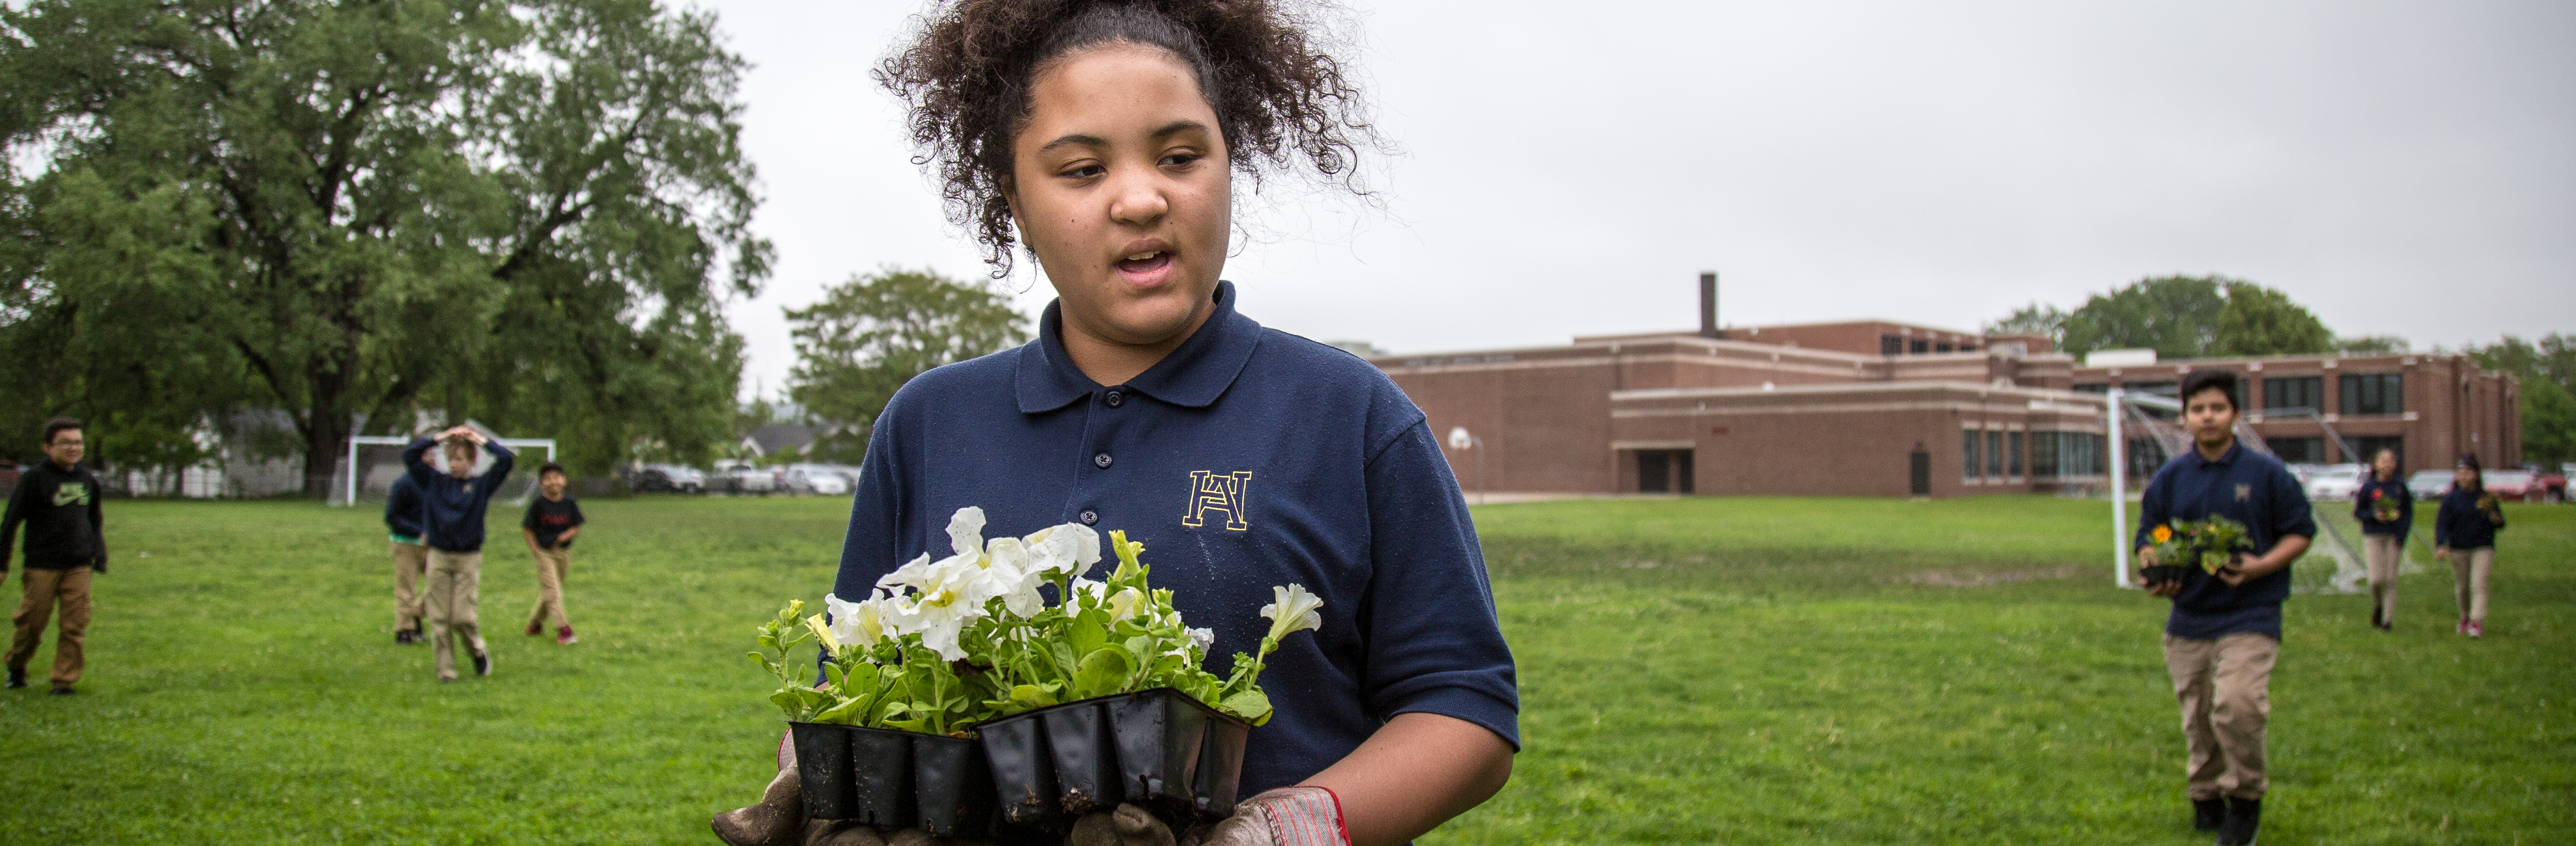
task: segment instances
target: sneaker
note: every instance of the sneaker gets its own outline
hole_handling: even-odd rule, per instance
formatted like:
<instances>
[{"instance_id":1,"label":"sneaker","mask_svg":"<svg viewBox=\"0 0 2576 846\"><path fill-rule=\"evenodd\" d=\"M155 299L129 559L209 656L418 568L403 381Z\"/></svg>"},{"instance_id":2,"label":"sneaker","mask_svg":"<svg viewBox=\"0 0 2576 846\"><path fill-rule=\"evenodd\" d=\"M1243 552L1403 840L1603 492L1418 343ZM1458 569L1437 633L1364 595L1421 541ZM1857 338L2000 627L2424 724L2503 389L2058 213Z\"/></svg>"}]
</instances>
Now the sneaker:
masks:
<instances>
[{"instance_id":1,"label":"sneaker","mask_svg":"<svg viewBox=\"0 0 2576 846\"><path fill-rule=\"evenodd\" d=\"M2256 841L2259 825L2261 800L2247 800L2230 797L2226 801L2227 806L2225 820L2215 841L2216 846L2252 846Z\"/></svg>"},{"instance_id":2,"label":"sneaker","mask_svg":"<svg viewBox=\"0 0 2576 846\"><path fill-rule=\"evenodd\" d=\"M6 689L22 689L26 687L26 676L24 668L12 668L7 669Z\"/></svg>"},{"instance_id":3,"label":"sneaker","mask_svg":"<svg viewBox=\"0 0 2576 846\"><path fill-rule=\"evenodd\" d=\"M2380 606L2374 605L2370 621L2370 625L2375 628L2385 629L2384 609Z\"/></svg>"},{"instance_id":4,"label":"sneaker","mask_svg":"<svg viewBox=\"0 0 2576 846\"><path fill-rule=\"evenodd\" d=\"M2192 800L2194 814L2193 823L2194 830L2200 832L2214 832L2220 829L2225 819L2226 801L2222 798Z\"/></svg>"},{"instance_id":5,"label":"sneaker","mask_svg":"<svg viewBox=\"0 0 2576 846\"><path fill-rule=\"evenodd\" d=\"M2483 630L2482 621L2470 620L2465 625L2465 631L2467 635L2472 638L2480 638L2483 634Z\"/></svg>"},{"instance_id":6,"label":"sneaker","mask_svg":"<svg viewBox=\"0 0 2576 846\"><path fill-rule=\"evenodd\" d=\"M54 696L69 696L75 694L75 689L69 686L58 686L52 688L49 693Z\"/></svg>"},{"instance_id":7,"label":"sneaker","mask_svg":"<svg viewBox=\"0 0 2576 846\"><path fill-rule=\"evenodd\" d=\"M567 625L559 627L557 631L556 642L560 645L570 645L576 643L577 639L571 627Z\"/></svg>"},{"instance_id":8,"label":"sneaker","mask_svg":"<svg viewBox=\"0 0 2576 846\"><path fill-rule=\"evenodd\" d=\"M487 677L491 674L492 660L487 652L472 654L472 663L477 675Z\"/></svg>"},{"instance_id":9,"label":"sneaker","mask_svg":"<svg viewBox=\"0 0 2576 846\"><path fill-rule=\"evenodd\" d=\"M2468 630L2468 620L2463 618L2455 625L2455 632L2461 634L2466 634Z\"/></svg>"},{"instance_id":10,"label":"sneaker","mask_svg":"<svg viewBox=\"0 0 2576 846\"><path fill-rule=\"evenodd\" d=\"M543 632L542 621L532 621L526 628L524 634L530 636L540 636Z\"/></svg>"}]
</instances>

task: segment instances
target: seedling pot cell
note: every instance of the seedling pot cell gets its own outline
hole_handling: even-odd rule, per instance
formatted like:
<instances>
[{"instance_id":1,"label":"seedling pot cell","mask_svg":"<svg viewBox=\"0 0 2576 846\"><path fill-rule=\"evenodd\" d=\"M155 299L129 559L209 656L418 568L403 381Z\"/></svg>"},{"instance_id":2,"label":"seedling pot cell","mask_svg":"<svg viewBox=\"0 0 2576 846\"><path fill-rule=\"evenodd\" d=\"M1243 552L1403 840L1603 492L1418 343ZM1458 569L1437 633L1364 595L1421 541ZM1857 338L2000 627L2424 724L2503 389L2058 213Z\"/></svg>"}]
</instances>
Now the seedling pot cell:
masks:
<instances>
[{"instance_id":1,"label":"seedling pot cell","mask_svg":"<svg viewBox=\"0 0 2576 846\"><path fill-rule=\"evenodd\" d=\"M2183 567L2175 565L2154 565L2143 568L2142 574L2151 586L2180 582L2183 578Z\"/></svg>"},{"instance_id":2,"label":"seedling pot cell","mask_svg":"<svg viewBox=\"0 0 2576 846\"><path fill-rule=\"evenodd\" d=\"M1111 699L1093 699L1035 712L1046 735L1060 789L1057 797L1063 812L1071 818L1098 811L1113 811L1123 798L1117 742L1110 729L1107 706Z\"/></svg>"},{"instance_id":3,"label":"seedling pot cell","mask_svg":"<svg viewBox=\"0 0 2576 846\"><path fill-rule=\"evenodd\" d=\"M1250 726L1241 720L1219 713L1176 689L1164 688L1107 699L1107 708L1118 747L1118 758L1126 801L1142 805L1167 819L1220 818L1230 814L1237 799L1241 764Z\"/></svg>"},{"instance_id":4,"label":"seedling pot cell","mask_svg":"<svg viewBox=\"0 0 2576 846\"><path fill-rule=\"evenodd\" d=\"M1060 789L1054 759L1038 712L1029 712L983 723L977 727L996 784L1001 819L1013 827L1050 832L1062 832L1068 823L1058 798Z\"/></svg>"},{"instance_id":5,"label":"seedling pot cell","mask_svg":"<svg viewBox=\"0 0 2576 846\"><path fill-rule=\"evenodd\" d=\"M796 722L791 722L791 742L795 751L801 789L809 816L819 819L846 819L855 814L858 804L854 790L849 726Z\"/></svg>"},{"instance_id":6,"label":"seedling pot cell","mask_svg":"<svg viewBox=\"0 0 2576 846\"><path fill-rule=\"evenodd\" d=\"M871 728L852 728L849 736L850 754L855 803L849 818L869 825L911 828L916 823L913 752L915 733Z\"/></svg>"},{"instance_id":7,"label":"seedling pot cell","mask_svg":"<svg viewBox=\"0 0 2576 846\"><path fill-rule=\"evenodd\" d=\"M990 831L996 808L996 787L988 757L980 740L917 734L912 736L912 752L919 824L922 829L942 837L981 838Z\"/></svg>"}]
</instances>

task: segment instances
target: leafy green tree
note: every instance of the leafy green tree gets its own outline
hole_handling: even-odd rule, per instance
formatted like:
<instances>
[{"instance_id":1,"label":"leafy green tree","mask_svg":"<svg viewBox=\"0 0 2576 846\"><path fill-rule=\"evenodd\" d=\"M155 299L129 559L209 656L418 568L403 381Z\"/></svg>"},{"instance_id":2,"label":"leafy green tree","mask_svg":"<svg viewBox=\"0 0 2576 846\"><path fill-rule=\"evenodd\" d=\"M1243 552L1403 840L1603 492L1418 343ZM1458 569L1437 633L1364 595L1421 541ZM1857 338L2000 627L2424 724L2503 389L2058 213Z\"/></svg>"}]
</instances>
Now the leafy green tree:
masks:
<instances>
[{"instance_id":1,"label":"leafy green tree","mask_svg":"<svg viewBox=\"0 0 2576 846\"><path fill-rule=\"evenodd\" d=\"M2047 337L2055 344L2063 344L2068 314L2052 305L2033 302L1999 320L1988 323L1982 328L1983 335L2007 334L2038 335Z\"/></svg>"},{"instance_id":2,"label":"leafy green tree","mask_svg":"<svg viewBox=\"0 0 2576 846\"><path fill-rule=\"evenodd\" d=\"M2250 282L2227 280L2223 285L2226 302L2215 319L2207 356L2259 356L2327 353L2334 351L2335 335L2312 313L2289 298L2285 293Z\"/></svg>"},{"instance_id":3,"label":"leafy green tree","mask_svg":"<svg viewBox=\"0 0 2576 846\"><path fill-rule=\"evenodd\" d=\"M2522 383L2520 401L2522 432L2522 453L2524 460L2552 464L2576 460L2576 398L2553 381L2537 380Z\"/></svg>"},{"instance_id":4,"label":"leafy green tree","mask_svg":"<svg viewBox=\"0 0 2576 846\"><path fill-rule=\"evenodd\" d=\"M2067 315L2063 323L2063 350L2078 357L2097 349L2153 348L2164 358L2201 357L2214 341L2218 317L2227 304L2221 287L2230 280L2219 277L2151 277L2091 298Z\"/></svg>"},{"instance_id":5,"label":"leafy green tree","mask_svg":"<svg viewBox=\"0 0 2576 846\"><path fill-rule=\"evenodd\" d=\"M2464 350L2480 367L2513 375L2519 380L2524 459L2548 462L2576 459L2576 337L2553 332L2534 343L2508 335L2495 344Z\"/></svg>"},{"instance_id":6,"label":"leafy green tree","mask_svg":"<svg viewBox=\"0 0 2576 846\"><path fill-rule=\"evenodd\" d=\"M8 293L0 303L0 346L56 348L60 361L132 364L122 376L47 379L35 402L48 408L129 411L180 420L224 405L287 408L304 446L307 493L320 494L358 414L389 432L422 407L571 441L570 457L603 464L648 441L703 449L725 436L742 344L719 310L726 295L753 293L768 267L769 244L748 234L754 171L737 146L741 60L720 48L710 14L667 11L649 0L328 3L315 0L30 0L0 10L0 141L37 161L0 184L0 219L20 241L0 251ZM99 379L137 379L188 388L179 398L102 389Z\"/></svg>"},{"instance_id":7,"label":"leafy green tree","mask_svg":"<svg viewBox=\"0 0 2576 846\"><path fill-rule=\"evenodd\" d=\"M2411 343L2401 336L2391 335L2345 337L2338 339L2335 344L2335 351L2356 354L2394 354L2405 353L2411 350Z\"/></svg>"},{"instance_id":8,"label":"leafy green tree","mask_svg":"<svg viewBox=\"0 0 2576 846\"><path fill-rule=\"evenodd\" d=\"M1012 347L1027 341L1026 319L1011 308L1007 297L987 286L943 277L930 270L915 271L887 268L868 275L857 276L829 290L823 300L806 308L786 310L799 360L791 374L790 397L814 417L843 424L819 438L813 452L836 460L855 461L864 451L867 429L899 387L928 369Z\"/></svg>"}]
</instances>

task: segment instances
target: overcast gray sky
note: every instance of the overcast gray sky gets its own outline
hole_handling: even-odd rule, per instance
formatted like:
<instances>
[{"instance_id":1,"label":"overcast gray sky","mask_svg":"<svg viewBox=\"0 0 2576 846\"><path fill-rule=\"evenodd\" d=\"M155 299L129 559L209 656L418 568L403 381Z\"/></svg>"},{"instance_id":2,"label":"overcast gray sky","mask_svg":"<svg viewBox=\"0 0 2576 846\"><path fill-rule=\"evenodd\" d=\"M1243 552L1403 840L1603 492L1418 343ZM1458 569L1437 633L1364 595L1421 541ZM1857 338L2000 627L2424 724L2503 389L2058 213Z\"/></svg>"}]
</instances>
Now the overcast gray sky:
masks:
<instances>
[{"instance_id":1,"label":"overcast gray sky","mask_svg":"<svg viewBox=\"0 0 2576 846\"><path fill-rule=\"evenodd\" d=\"M1737 325L1881 318L1969 329L2034 299L2072 308L2089 295L2151 274L2224 273L2286 290L2342 334L2399 334L2423 347L2576 330L2576 3L2303 3L1354 3L1362 66L1384 131L1403 151L1370 162L1382 210L1311 192L1274 191L1252 241L1227 266L1246 313L1269 326L1322 340L1362 339L1401 353L1561 343L1574 335L1693 327L1696 272L1722 273L1722 320ZM779 262L762 296L733 304L732 317L751 342L746 386L777 391L794 359L781 308L812 303L829 284L884 264L983 274L971 242L944 222L933 185L910 162L898 107L865 76L921 6L903 1L695 0L718 12L735 49L756 65L744 84L746 140L767 196L755 228L778 244ZM1026 270L1008 282L1032 315L1052 293Z\"/></svg>"}]
</instances>

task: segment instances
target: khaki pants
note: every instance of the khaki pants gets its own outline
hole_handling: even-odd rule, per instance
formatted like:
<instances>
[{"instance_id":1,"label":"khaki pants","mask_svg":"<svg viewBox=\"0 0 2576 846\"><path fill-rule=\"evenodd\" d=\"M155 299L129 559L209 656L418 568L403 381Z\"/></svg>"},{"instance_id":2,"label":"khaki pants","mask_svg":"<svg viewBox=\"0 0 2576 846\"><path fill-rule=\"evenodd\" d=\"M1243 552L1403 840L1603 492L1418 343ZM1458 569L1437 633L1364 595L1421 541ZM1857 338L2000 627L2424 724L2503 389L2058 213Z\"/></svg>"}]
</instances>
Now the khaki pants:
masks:
<instances>
[{"instance_id":1,"label":"khaki pants","mask_svg":"<svg viewBox=\"0 0 2576 846\"><path fill-rule=\"evenodd\" d=\"M486 646L477 622L481 552L457 553L431 548L427 553L425 613L429 622L437 675L442 679L457 678L451 634L466 641L470 655L484 655Z\"/></svg>"},{"instance_id":2,"label":"khaki pants","mask_svg":"<svg viewBox=\"0 0 2576 846\"><path fill-rule=\"evenodd\" d=\"M2460 613L2467 619L2483 623L2488 604L2488 584L2495 553L2495 547L2488 546L2469 549L2451 548L2450 555L2455 581L2455 591Z\"/></svg>"},{"instance_id":3,"label":"khaki pants","mask_svg":"<svg viewBox=\"0 0 2576 846\"><path fill-rule=\"evenodd\" d=\"M90 592L93 572L85 566L58 570L27 567L22 570L23 600L13 617L14 638L4 660L8 668L24 671L40 644L43 630L59 603L60 609L59 635L51 671L51 682L56 687L70 687L78 681L85 668L84 641L91 614Z\"/></svg>"},{"instance_id":4,"label":"khaki pants","mask_svg":"<svg viewBox=\"0 0 2576 846\"><path fill-rule=\"evenodd\" d=\"M560 626L569 627L569 621L562 602L562 588L569 563L569 550L565 546L549 549L538 549L535 553L535 566L539 587L539 595L531 614L529 626L540 629L550 615Z\"/></svg>"},{"instance_id":5,"label":"khaki pants","mask_svg":"<svg viewBox=\"0 0 2576 846\"><path fill-rule=\"evenodd\" d=\"M2372 595L2381 620L2393 623L2396 600L2398 570L2402 554L2402 539L2396 535L2365 534L2365 556Z\"/></svg>"},{"instance_id":6,"label":"khaki pants","mask_svg":"<svg viewBox=\"0 0 2576 846\"><path fill-rule=\"evenodd\" d=\"M398 631L419 631L424 616L423 601L419 588L425 572L428 552L425 545L389 541L390 554L395 566L395 591Z\"/></svg>"},{"instance_id":7,"label":"khaki pants","mask_svg":"<svg viewBox=\"0 0 2576 846\"><path fill-rule=\"evenodd\" d=\"M2187 792L2194 801L2230 796L2250 800L2260 800L2269 788L2265 775L2265 726L2269 712L2268 683L2280 646L2274 638L2260 634L2242 632L2211 641L2164 636L2165 657L2179 702L2188 747Z\"/></svg>"}]
</instances>

